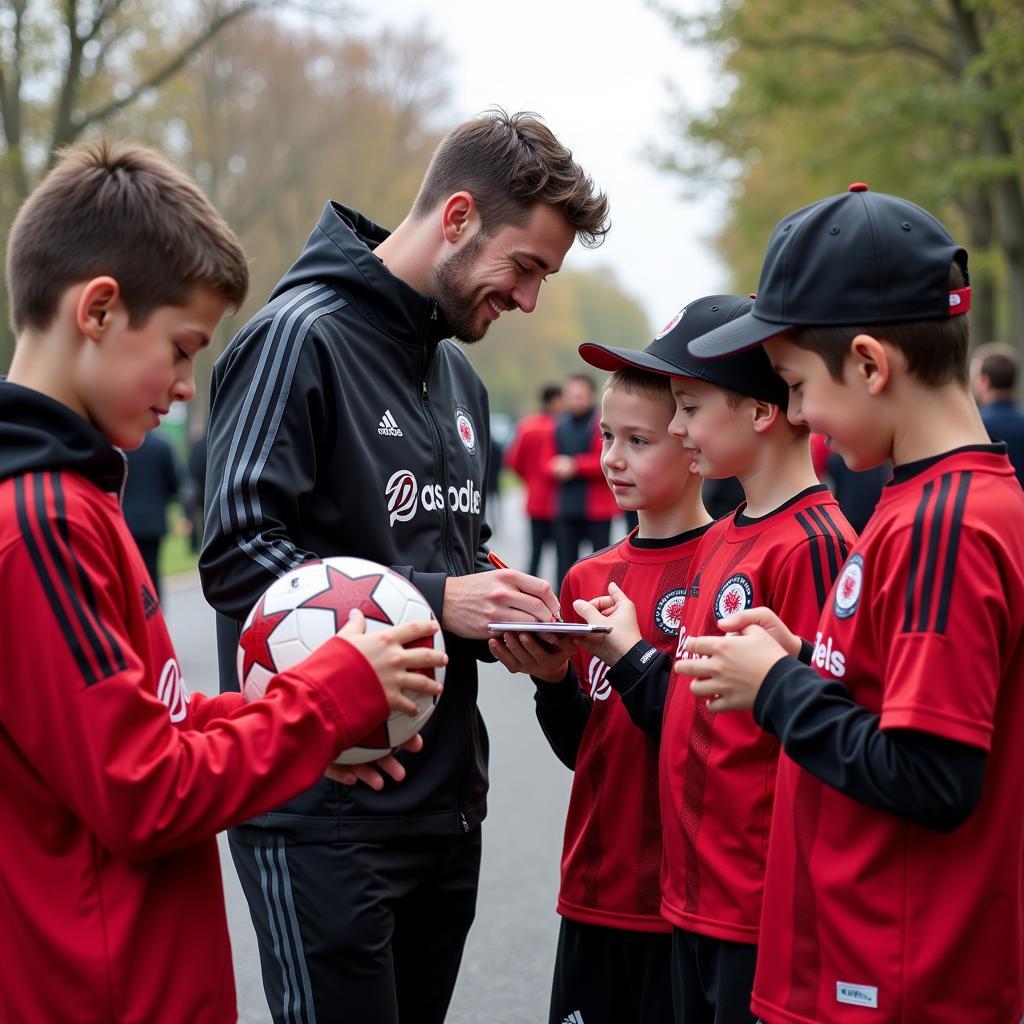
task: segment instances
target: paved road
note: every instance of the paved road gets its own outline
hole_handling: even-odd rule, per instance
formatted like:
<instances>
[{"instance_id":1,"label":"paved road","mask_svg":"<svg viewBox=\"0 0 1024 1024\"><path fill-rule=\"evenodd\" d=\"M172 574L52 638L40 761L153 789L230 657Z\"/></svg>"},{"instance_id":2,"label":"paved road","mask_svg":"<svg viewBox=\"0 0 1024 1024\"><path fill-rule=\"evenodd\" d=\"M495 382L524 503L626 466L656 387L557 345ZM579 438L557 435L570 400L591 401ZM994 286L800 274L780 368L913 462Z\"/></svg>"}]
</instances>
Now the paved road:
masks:
<instances>
[{"instance_id":1,"label":"paved road","mask_svg":"<svg viewBox=\"0 0 1024 1024\"><path fill-rule=\"evenodd\" d=\"M533 715L532 684L524 677L510 677L501 666L481 665L480 706L491 737L491 786L488 817L483 827L484 852L477 918L470 935L447 1024L532 1024L545 1022L558 920L554 911L563 823L571 777L547 747ZM178 580L166 586L165 611L186 679L193 691L216 692L214 621L195 580ZM224 880L235 963L241 1024L269 1024L270 1018L263 999L255 937L223 836L221 842ZM518 492L507 496L493 545L511 565L525 565L525 539Z\"/></svg>"}]
</instances>

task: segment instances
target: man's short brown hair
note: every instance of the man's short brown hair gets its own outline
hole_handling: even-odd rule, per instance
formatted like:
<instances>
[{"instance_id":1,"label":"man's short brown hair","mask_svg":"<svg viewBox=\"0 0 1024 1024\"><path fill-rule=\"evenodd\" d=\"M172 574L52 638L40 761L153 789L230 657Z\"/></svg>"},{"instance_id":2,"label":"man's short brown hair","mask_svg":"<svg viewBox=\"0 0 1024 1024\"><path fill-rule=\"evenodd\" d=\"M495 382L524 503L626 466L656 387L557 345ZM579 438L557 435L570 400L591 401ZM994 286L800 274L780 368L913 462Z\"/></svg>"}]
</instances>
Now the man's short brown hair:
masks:
<instances>
[{"instance_id":1,"label":"man's short brown hair","mask_svg":"<svg viewBox=\"0 0 1024 1024\"><path fill-rule=\"evenodd\" d=\"M998 391L1012 391L1016 383L1019 359L1014 349L1004 343L993 342L979 347L973 352L973 359L981 361L977 371L987 378L990 389Z\"/></svg>"},{"instance_id":2,"label":"man's short brown hair","mask_svg":"<svg viewBox=\"0 0 1024 1024\"><path fill-rule=\"evenodd\" d=\"M573 159L571 151L561 144L536 113L520 112L510 115L500 108L458 126L442 140L431 161L412 209L412 216L420 220L452 194L465 190L474 197L485 234L493 236L504 225L522 226L536 203L546 203L558 209L572 226L583 246L597 247L609 229L607 196L596 190L592 180Z\"/></svg>"},{"instance_id":3,"label":"man's short brown hair","mask_svg":"<svg viewBox=\"0 0 1024 1024\"><path fill-rule=\"evenodd\" d=\"M938 320L934 319L901 323L848 326L796 327L786 337L800 348L817 353L824 361L833 379L841 381L846 357L853 339L860 334L866 334L889 343L901 351L907 359L909 373L927 386L938 387L949 383L968 384L969 323L967 313ZM963 289L965 282L963 272L958 262L954 261L949 269L949 291Z\"/></svg>"},{"instance_id":4,"label":"man's short brown hair","mask_svg":"<svg viewBox=\"0 0 1024 1024\"><path fill-rule=\"evenodd\" d=\"M160 305L185 305L194 286L205 285L237 309L247 294L249 275L244 253L234 233L195 183L157 153L138 146L101 140L76 144L63 150L56 164L21 207L10 231L7 256L7 280L14 333L30 328L44 331L51 323L62 295L69 286L101 275L115 278L132 326L138 326Z\"/></svg>"}]
</instances>

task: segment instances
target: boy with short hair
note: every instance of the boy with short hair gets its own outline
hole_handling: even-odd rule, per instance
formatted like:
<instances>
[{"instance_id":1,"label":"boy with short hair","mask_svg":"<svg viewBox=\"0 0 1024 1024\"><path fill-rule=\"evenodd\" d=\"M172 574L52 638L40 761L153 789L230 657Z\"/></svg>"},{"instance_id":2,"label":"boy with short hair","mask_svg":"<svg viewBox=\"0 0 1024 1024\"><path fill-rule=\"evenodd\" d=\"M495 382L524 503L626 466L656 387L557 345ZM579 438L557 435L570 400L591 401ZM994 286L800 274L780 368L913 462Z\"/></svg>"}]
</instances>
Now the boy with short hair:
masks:
<instances>
[{"instance_id":1,"label":"boy with short hair","mask_svg":"<svg viewBox=\"0 0 1024 1024\"><path fill-rule=\"evenodd\" d=\"M492 641L491 650L512 671L529 671L536 682L537 717L557 756L575 772L566 823L558 907L561 921L549 1019L554 1024L578 1018L590 1024L645 1024L672 1019L669 926L660 913L661 836L657 766L664 692L616 693L607 664L593 652L563 640L547 649L530 634L505 634L503 641ZM725 320L714 302L697 303L692 316L674 321L643 352L586 344L579 351L591 365L614 372L605 385L600 426L603 436L602 469L620 509L638 513L638 529L616 545L579 560L567 574L560 601L568 621L581 621L572 600L605 593L617 584L635 600L646 649L662 652L666 663L674 651L694 554L711 521L700 500L701 478L693 470L693 457L668 430L675 412L669 378L689 339Z\"/></svg>"},{"instance_id":2,"label":"boy with short hair","mask_svg":"<svg viewBox=\"0 0 1024 1024\"><path fill-rule=\"evenodd\" d=\"M839 576L810 644L799 640L795 624L759 608L725 619L721 627L741 634L690 641L690 652L707 660L677 665L684 675L707 677L689 685L716 710L753 707L755 720L783 743L753 1007L766 1024L906 1024L1004 1024L1020 1020L1024 1006L1021 981L1023 816L1021 811L1019 759L1024 737L1024 499L1002 445L990 444L968 390L967 253L935 219L914 203L855 186L783 218L770 238L757 302L748 316L701 340L694 353L712 357L761 343L790 388L790 419L826 433L852 470L893 459L894 478Z\"/></svg>"},{"instance_id":3,"label":"boy with short hair","mask_svg":"<svg viewBox=\"0 0 1024 1024\"><path fill-rule=\"evenodd\" d=\"M854 536L832 495L818 481L811 463L808 432L786 422L786 388L760 350L706 363L684 352L675 362L672 390L678 409L671 428L695 454L695 469L707 478L738 477L746 499L736 512L717 521L700 541L679 634L680 650L685 638L718 632L716 621L738 609L763 603L811 629ZM778 743L759 729L750 716L717 716L678 685L670 685L665 704L659 771L665 861L661 912L673 926L672 963L676 1020L688 1024L747 1024L757 949L764 867L771 819ZM614 625L605 646L625 664L615 673L616 687L661 689L668 661L637 640L630 604L616 593L608 621ZM739 296L713 296L726 324L743 315L752 304ZM692 303L681 314L683 323L696 312ZM582 608L588 621L597 621L594 609Z\"/></svg>"},{"instance_id":4,"label":"boy with short hair","mask_svg":"<svg viewBox=\"0 0 1024 1024\"><path fill-rule=\"evenodd\" d=\"M226 307L243 301L249 277L236 237L196 186L162 158L141 148L98 142L70 147L17 214L8 244L8 282L16 348L8 379L0 383L0 729L0 821L0 959L8 966L0 992L0 1020L222 1022L236 1020L232 966L214 833L276 804L311 784L338 753L380 724L392 709L415 710L402 688L436 692L436 684L411 670L441 663L399 646L437 629L425 623L366 637L356 619L305 662L273 680L265 698L247 705L239 693L210 699L188 693L150 579L119 508L126 470L122 448L136 448L172 403L194 395L193 360L208 343ZM348 773L379 784L375 772Z\"/></svg>"}]
</instances>

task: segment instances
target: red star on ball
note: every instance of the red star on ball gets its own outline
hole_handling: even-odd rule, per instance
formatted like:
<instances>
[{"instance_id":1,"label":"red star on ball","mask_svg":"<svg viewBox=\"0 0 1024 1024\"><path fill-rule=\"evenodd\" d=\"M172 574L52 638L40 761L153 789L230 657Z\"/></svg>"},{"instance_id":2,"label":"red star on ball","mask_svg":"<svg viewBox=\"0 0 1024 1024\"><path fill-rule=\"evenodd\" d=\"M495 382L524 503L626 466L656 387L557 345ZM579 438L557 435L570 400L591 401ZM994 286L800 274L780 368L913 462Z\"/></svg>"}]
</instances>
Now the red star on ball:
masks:
<instances>
[{"instance_id":1,"label":"red star on ball","mask_svg":"<svg viewBox=\"0 0 1024 1024\"><path fill-rule=\"evenodd\" d=\"M339 630L346 622L351 609L359 609L367 620L377 621L390 625L391 619L371 595L382 578L381 574L369 575L361 577L350 577L329 565L327 565L328 588L307 599L300 607L330 610L335 614L335 631Z\"/></svg>"},{"instance_id":2,"label":"red star on ball","mask_svg":"<svg viewBox=\"0 0 1024 1024\"><path fill-rule=\"evenodd\" d=\"M243 682L247 678L252 665L257 664L272 673L276 673L277 669L273 661L268 644L270 636L281 621L290 613L290 608L268 615L264 614L264 601L261 599L251 623L241 634L240 643L244 654L242 673Z\"/></svg>"}]
</instances>

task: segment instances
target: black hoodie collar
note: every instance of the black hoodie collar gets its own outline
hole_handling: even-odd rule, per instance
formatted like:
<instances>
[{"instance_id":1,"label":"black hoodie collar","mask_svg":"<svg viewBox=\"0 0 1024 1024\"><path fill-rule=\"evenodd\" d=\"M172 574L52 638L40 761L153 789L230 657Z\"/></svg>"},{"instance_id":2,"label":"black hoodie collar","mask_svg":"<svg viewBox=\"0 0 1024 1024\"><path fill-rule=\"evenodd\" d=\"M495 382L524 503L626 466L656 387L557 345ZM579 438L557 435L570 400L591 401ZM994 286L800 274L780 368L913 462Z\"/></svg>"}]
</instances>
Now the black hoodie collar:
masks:
<instances>
[{"instance_id":1,"label":"black hoodie collar","mask_svg":"<svg viewBox=\"0 0 1024 1024\"><path fill-rule=\"evenodd\" d=\"M122 452L110 444L98 430L67 406L37 391L0 379L0 480L30 472L45 470L68 470L84 476L105 491L120 494L126 474L126 462Z\"/></svg>"},{"instance_id":2,"label":"black hoodie collar","mask_svg":"<svg viewBox=\"0 0 1024 1024\"><path fill-rule=\"evenodd\" d=\"M383 333L404 345L434 343L451 335L451 330L436 301L420 293L390 272L373 251L391 233L353 210L331 200L326 205L300 256L275 287L270 300L303 285L325 284L335 288L367 320Z\"/></svg>"}]
</instances>

